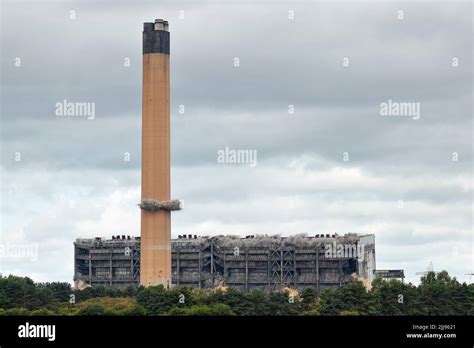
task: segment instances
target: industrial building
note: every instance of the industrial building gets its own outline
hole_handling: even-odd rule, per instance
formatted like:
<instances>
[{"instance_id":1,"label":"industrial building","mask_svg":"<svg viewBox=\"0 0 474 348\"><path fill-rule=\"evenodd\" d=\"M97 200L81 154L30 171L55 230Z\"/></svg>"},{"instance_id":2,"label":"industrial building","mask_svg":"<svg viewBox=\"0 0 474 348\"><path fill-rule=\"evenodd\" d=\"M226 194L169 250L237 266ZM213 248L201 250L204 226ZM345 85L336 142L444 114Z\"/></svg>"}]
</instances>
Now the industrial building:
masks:
<instances>
[{"instance_id":1,"label":"industrial building","mask_svg":"<svg viewBox=\"0 0 474 348\"><path fill-rule=\"evenodd\" d=\"M194 235L181 236L171 241L172 285L192 286L207 289L222 286L228 286L243 290L262 289L271 291L287 287L295 289L314 288L319 292L329 287L337 287L360 279L370 286L375 270L375 246L374 235L364 235L348 234L341 236L328 234L311 236L299 235L287 237L260 235L242 237L232 236L199 237ZM122 288L129 286L138 286L140 282L140 237L116 236L108 240L100 238L90 239L77 239L75 243L75 269L74 280L76 288L101 285Z\"/></svg>"},{"instance_id":2,"label":"industrial building","mask_svg":"<svg viewBox=\"0 0 474 348\"><path fill-rule=\"evenodd\" d=\"M401 280L401 282L404 282L405 277L404 272L404 270L376 270L374 274L375 274L376 277L379 277L385 280L390 280L392 279Z\"/></svg>"},{"instance_id":3,"label":"industrial building","mask_svg":"<svg viewBox=\"0 0 474 348\"><path fill-rule=\"evenodd\" d=\"M144 24L142 35L143 71L142 88L142 149L141 192L141 224L140 237L116 236L109 240L98 237L93 239L77 239L75 243L74 280L76 288L101 285L122 288L130 286L181 285L205 288L228 286L244 290L259 289L272 290L288 287L299 289L311 287L320 291L326 288L341 286L357 279L364 281L369 288L375 269L375 244L373 235L359 236L355 234L338 235L320 234L309 236L300 235L288 237L262 235L245 237L227 236L201 237L189 235L171 239L171 212L182 208L179 201L171 200L170 149L170 35L168 21L158 19Z\"/></svg>"}]
</instances>

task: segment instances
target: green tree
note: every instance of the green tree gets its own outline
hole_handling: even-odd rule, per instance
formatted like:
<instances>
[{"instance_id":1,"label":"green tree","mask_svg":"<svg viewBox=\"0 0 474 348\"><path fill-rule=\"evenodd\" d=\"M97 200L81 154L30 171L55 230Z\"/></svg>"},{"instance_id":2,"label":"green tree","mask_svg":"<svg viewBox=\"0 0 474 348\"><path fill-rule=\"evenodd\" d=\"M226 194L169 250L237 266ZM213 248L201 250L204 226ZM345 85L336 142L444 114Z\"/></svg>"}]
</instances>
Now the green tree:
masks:
<instances>
[{"instance_id":1,"label":"green tree","mask_svg":"<svg viewBox=\"0 0 474 348\"><path fill-rule=\"evenodd\" d=\"M302 305L304 310L307 310L312 309L317 300L317 293L316 289L312 288L307 288L303 290L302 291L300 295L302 299Z\"/></svg>"},{"instance_id":2,"label":"green tree","mask_svg":"<svg viewBox=\"0 0 474 348\"><path fill-rule=\"evenodd\" d=\"M53 298L56 300L61 302L69 300L72 293L72 289L70 284L65 282L53 282L51 283L45 283L44 286L45 288L50 290Z\"/></svg>"},{"instance_id":3,"label":"green tree","mask_svg":"<svg viewBox=\"0 0 474 348\"><path fill-rule=\"evenodd\" d=\"M239 315L265 316L271 315L271 310L269 303L269 299L268 295L264 291L259 289L255 289L245 294L245 301L244 308L239 308Z\"/></svg>"},{"instance_id":4,"label":"green tree","mask_svg":"<svg viewBox=\"0 0 474 348\"><path fill-rule=\"evenodd\" d=\"M362 282L355 282L338 288L332 289L331 288L327 289L321 294L320 301L321 306L320 311L321 315L339 315L344 311L356 312L362 315L373 315L377 314L377 308L371 297L371 294L367 291Z\"/></svg>"},{"instance_id":5,"label":"green tree","mask_svg":"<svg viewBox=\"0 0 474 348\"><path fill-rule=\"evenodd\" d=\"M404 315L415 315L417 312L419 307L418 300L418 294L416 288L411 283L405 284L398 280L392 279L388 281L381 278L376 278L372 283L371 293L375 304L377 315L389 315L393 316Z\"/></svg>"},{"instance_id":6,"label":"green tree","mask_svg":"<svg viewBox=\"0 0 474 348\"><path fill-rule=\"evenodd\" d=\"M425 276L421 278L421 283L418 288L420 304L421 314L426 315L468 315L471 304L472 297L469 291L469 287L465 284L460 284L455 278L451 278L446 270L436 274L435 272L430 272Z\"/></svg>"},{"instance_id":7,"label":"green tree","mask_svg":"<svg viewBox=\"0 0 474 348\"><path fill-rule=\"evenodd\" d=\"M42 293L36 289L34 281L27 277L18 277L11 275L7 277L0 277L0 308L6 308L23 307L31 310L39 307L42 305L47 304L48 298L48 293Z\"/></svg>"},{"instance_id":8,"label":"green tree","mask_svg":"<svg viewBox=\"0 0 474 348\"><path fill-rule=\"evenodd\" d=\"M231 316L235 315L231 308L225 304L213 304L211 305L195 305L188 307L175 307L170 310L167 314L173 316Z\"/></svg>"},{"instance_id":9,"label":"green tree","mask_svg":"<svg viewBox=\"0 0 474 348\"><path fill-rule=\"evenodd\" d=\"M294 298L294 300L290 301L289 292L273 292L269 294L268 304L269 302L269 311L270 315L282 316L293 315L299 315L302 308L298 297Z\"/></svg>"},{"instance_id":10,"label":"green tree","mask_svg":"<svg viewBox=\"0 0 474 348\"><path fill-rule=\"evenodd\" d=\"M78 314L80 315L87 316L96 316L105 315L106 313L106 311L103 306L96 304L90 304L80 310Z\"/></svg>"},{"instance_id":11,"label":"green tree","mask_svg":"<svg viewBox=\"0 0 474 348\"><path fill-rule=\"evenodd\" d=\"M236 315L245 315L241 312L243 311L242 304L244 301L244 294L240 290L233 288L229 288L227 289L220 289L213 291L208 294L204 300L203 304L210 305L217 303L221 303L229 306Z\"/></svg>"},{"instance_id":12,"label":"green tree","mask_svg":"<svg viewBox=\"0 0 474 348\"><path fill-rule=\"evenodd\" d=\"M174 305L178 305L174 294L170 293L161 285L158 286L152 286L145 288L140 288L137 293L137 303L145 309L149 315L158 315L163 314L170 310Z\"/></svg>"}]
</instances>

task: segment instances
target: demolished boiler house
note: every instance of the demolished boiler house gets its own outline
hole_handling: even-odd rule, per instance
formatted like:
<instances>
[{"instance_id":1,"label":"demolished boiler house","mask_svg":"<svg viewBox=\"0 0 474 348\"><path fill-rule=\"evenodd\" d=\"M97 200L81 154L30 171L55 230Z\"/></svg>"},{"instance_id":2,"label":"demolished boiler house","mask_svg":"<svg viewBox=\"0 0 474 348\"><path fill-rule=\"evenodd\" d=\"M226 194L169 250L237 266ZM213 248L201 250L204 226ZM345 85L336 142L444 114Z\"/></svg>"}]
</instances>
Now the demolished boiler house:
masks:
<instances>
[{"instance_id":1,"label":"demolished boiler house","mask_svg":"<svg viewBox=\"0 0 474 348\"><path fill-rule=\"evenodd\" d=\"M337 287L360 279L369 287L375 271L375 246L374 235L359 235L350 233L343 236L324 234L312 236L298 235L287 237L261 235L241 237L235 236L225 236L203 237L194 235L185 235L171 241L172 286L188 286L208 289L221 286L229 286L244 290L261 289L271 291L287 287L299 290L310 287L320 292L329 287ZM116 236L108 240L100 238L90 239L77 239L75 243L75 269L74 280L76 288L101 285L122 288L129 286L140 286L140 237Z\"/></svg>"}]
</instances>

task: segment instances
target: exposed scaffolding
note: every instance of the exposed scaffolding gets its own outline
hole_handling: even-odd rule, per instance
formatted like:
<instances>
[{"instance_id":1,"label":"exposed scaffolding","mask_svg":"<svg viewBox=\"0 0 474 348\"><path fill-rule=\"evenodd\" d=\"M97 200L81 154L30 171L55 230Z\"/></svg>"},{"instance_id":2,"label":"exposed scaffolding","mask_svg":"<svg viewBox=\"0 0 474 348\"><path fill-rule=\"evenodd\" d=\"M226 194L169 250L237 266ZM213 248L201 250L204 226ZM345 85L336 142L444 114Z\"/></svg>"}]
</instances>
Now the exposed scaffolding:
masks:
<instances>
[{"instance_id":1,"label":"exposed scaffolding","mask_svg":"<svg viewBox=\"0 0 474 348\"><path fill-rule=\"evenodd\" d=\"M102 285L108 287L126 288L128 286L138 286L140 273L140 237L120 236L113 236L111 240L104 240L98 237L93 239L77 239L74 244L75 250L75 259L74 261L75 273L74 277L75 287L80 289L89 286L93 286Z\"/></svg>"},{"instance_id":2,"label":"exposed scaffolding","mask_svg":"<svg viewBox=\"0 0 474 348\"><path fill-rule=\"evenodd\" d=\"M336 287L352 282L356 279L362 280L366 279L369 285L375 268L375 247L373 235L361 236L354 234L347 234L343 236L324 234L309 237L304 234L287 237L277 235L261 235L241 237L237 236L218 236L210 237L191 235L181 235L172 240L172 284L204 288L231 287L247 290L258 288L270 291L287 287L298 289L312 287L320 291L329 287ZM92 239L78 239L75 244L76 250L76 265L75 280L93 285L119 286L138 285L139 279L138 275L140 239L116 236L112 240ZM357 255L332 257L327 255L327 247L335 244L347 246L364 243L362 259Z\"/></svg>"}]
</instances>

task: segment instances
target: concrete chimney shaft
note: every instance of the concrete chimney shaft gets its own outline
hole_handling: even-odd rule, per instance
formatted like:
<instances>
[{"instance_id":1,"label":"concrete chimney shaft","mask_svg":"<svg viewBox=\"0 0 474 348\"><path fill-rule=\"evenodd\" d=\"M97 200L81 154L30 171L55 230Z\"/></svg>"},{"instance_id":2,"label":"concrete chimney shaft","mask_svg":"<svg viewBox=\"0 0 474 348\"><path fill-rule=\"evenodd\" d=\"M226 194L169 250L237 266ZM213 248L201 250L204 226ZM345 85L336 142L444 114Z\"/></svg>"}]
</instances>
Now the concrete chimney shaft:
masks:
<instances>
[{"instance_id":1,"label":"concrete chimney shaft","mask_svg":"<svg viewBox=\"0 0 474 348\"><path fill-rule=\"evenodd\" d=\"M168 22L158 18L154 23L144 23L143 40L143 74L142 97L142 167L141 200L170 201L170 64L169 60L170 46L170 34L168 30ZM151 211L141 209L141 244L140 267L140 284L145 286L156 285L171 286L171 222L170 211L165 210Z\"/></svg>"}]
</instances>

